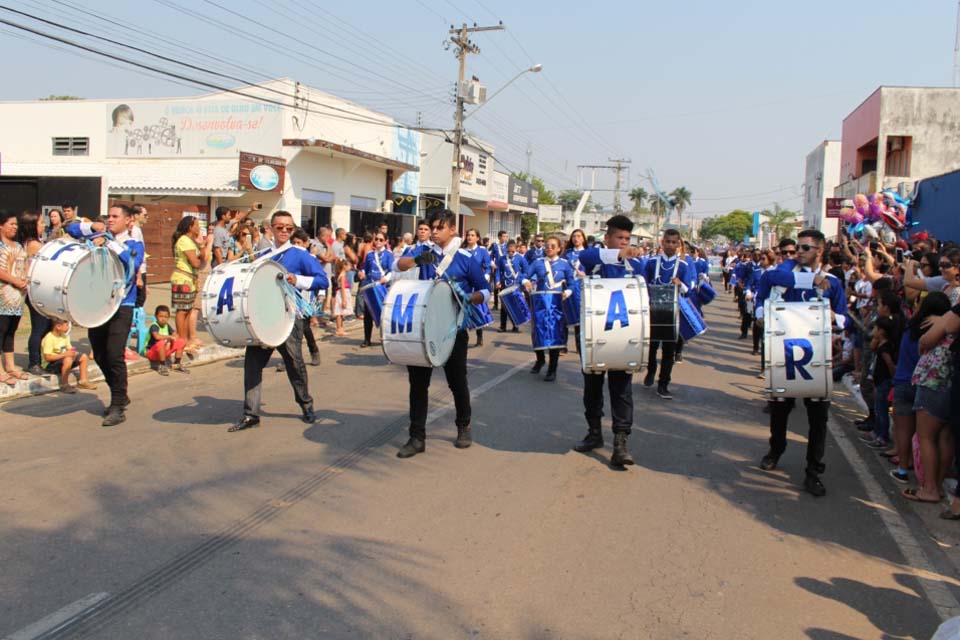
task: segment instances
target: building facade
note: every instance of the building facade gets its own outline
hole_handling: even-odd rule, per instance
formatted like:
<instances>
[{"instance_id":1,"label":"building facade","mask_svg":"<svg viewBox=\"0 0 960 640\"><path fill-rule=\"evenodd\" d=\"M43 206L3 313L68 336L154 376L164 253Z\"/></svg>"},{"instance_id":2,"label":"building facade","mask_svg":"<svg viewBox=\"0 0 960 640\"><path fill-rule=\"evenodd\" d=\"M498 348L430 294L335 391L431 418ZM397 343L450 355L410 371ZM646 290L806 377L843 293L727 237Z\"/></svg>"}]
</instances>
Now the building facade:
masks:
<instances>
[{"instance_id":1,"label":"building facade","mask_svg":"<svg viewBox=\"0 0 960 640\"><path fill-rule=\"evenodd\" d=\"M838 219L826 217L826 199L833 196L835 189L839 184L841 156L841 142L837 140L824 140L806 156L802 214L804 227L818 229L829 237L837 235L839 231Z\"/></svg>"}]
</instances>

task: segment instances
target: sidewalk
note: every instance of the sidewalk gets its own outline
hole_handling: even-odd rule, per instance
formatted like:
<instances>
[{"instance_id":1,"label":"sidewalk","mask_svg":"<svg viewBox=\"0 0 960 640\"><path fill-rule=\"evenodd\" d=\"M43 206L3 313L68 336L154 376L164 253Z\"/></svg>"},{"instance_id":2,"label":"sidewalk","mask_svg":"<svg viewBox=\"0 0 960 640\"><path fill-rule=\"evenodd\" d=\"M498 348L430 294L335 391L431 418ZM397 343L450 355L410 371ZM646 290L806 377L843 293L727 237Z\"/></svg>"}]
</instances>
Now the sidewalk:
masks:
<instances>
[{"instance_id":1,"label":"sidewalk","mask_svg":"<svg viewBox=\"0 0 960 640\"><path fill-rule=\"evenodd\" d=\"M18 398L40 395L59 391L59 380L57 376L45 375L20 381L14 386L0 385L0 403ZM186 361L191 367L243 356L243 350L239 348L230 348L212 343L212 338L206 330L206 325L201 318L198 324L198 337L204 344L192 360ZM15 364L25 371L28 365L27 344L30 331L30 320L29 313L26 308L16 335L15 350ZM170 290L169 283L158 283L150 286L144 308L151 316L157 305L170 305ZM90 346L86 329L77 328L71 331L71 342L82 352L90 354ZM151 363L144 357L126 361L129 375L135 375L152 371ZM324 341L333 337L335 328L332 318L327 327L312 327L317 341ZM344 330L349 334L362 329L362 323L351 317L344 324ZM91 382L103 382L103 376L98 366L91 361L89 372Z\"/></svg>"}]
</instances>

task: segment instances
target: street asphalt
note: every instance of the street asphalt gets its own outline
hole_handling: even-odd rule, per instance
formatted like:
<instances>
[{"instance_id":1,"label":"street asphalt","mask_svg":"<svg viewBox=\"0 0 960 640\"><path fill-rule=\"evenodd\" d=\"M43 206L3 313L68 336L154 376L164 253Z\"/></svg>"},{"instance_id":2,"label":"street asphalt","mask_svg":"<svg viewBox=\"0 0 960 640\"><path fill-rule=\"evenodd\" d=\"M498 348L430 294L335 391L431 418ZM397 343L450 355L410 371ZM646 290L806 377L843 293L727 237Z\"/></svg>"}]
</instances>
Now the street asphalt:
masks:
<instances>
[{"instance_id":1,"label":"street asphalt","mask_svg":"<svg viewBox=\"0 0 960 640\"><path fill-rule=\"evenodd\" d=\"M434 372L426 453L404 461L393 455L406 438L407 371L387 363L380 349L359 349L357 336L322 342L322 366L308 368L319 420L304 426L285 375L266 369L262 427L236 434L225 430L242 412L242 362L237 359L194 368L189 376L145 374L131 378L129 420L118 428L101 428L99 415L106 390L69 397L56 394L0 404L0 637L25 638L610 638L929 638L960 596L951 530L931 531L936 506L905 504L874 451L850 444L843 450L834 434L854 435L847 403L835 403L826 457L826 498L802 493L806 424L803 408L793 413L789 447L776 472L759 470L768 432L756 359L746 341L736 340L734 304L725 296L707 308L708 333L693 341L674 370L673 401L661 400L634 376L635 428L629 444L638 465L623 471L610 469L609 417L604 421L606 448L584 456L569 449L584 433L581 377L575 353L563 356L555 384L530 374L529 335L485 331L486 346L469 350L475 446L461 451L451 445L456 433L442 369ZM858 455L859 475L844 451Z\"/></svg>"}]
</instances>

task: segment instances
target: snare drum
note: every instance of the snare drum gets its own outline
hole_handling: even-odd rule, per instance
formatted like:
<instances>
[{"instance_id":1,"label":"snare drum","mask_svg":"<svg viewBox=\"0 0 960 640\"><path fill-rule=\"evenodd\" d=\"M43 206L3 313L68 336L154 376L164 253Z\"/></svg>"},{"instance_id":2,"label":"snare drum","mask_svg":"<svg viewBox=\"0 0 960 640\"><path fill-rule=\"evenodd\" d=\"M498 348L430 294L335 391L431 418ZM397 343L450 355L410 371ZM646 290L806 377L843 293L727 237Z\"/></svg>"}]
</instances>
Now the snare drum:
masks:
<instances>
[{"instance_id":1,"label":"snare drum","mask_svg":"<svg viewBox=\"0 0 960 640\"><path fill-rule=\"evenodd\" d=\"M563 300L563 308L565 320L568 326L579 326L581 318L582 279L576 278L570 284L571 294Z\"/></svg>"},{"instance_id":2,"label":"snare drum","mask_svg":"<svg viewBox=\"0 0 960 640\"><path fill-rule=\"evenodd\" d=\"M832 391L832 353L831 310L828 300L817 300L805 302L785 302L768 299L764 306L764 340L767 392L773 398L800 398L829 399Z\"/></svg>"},{"instance_id":3,"label":"snare drum","mask_svg":"<svg viewBox=\"0 0 960 640\"><path fill-rule=\"evenodd\" d=\"M476 329L480 329L494 322L492 313L486 303L474 304L475 313L469 315L466 328L470 330Z\"/></svg>"},{"instance_id":4,"label":"snare drum","mask_svg":"<svg viewBox=\"0 0 960 640\"><path fill-rule=\"evenodd\" d=\"M703 318L693 302L687 297L681 295L678 300L678 306L680 313L680 335L686 342L706 332L707 327Z\"/></svg>"},{"instance_id":5,"label":"snare drum","mask_svg":"<svg viewBox=\"0 0 960 640\"><path fill-rule=\"evenodd\" d=\"M383 304L387 294L387 289L386 285L378 283L373 283L362 286L359 290L359 293L364 296L364 300L367 310L371 315L375 325L380 326L381 322L381 315Z\"/></svg>"},{"instance_id":6,"label":"snare drum","mask_svg":"<svg viewBox=\"0 0 960 640\"><path fill-rule=\"evenodd\" d=\"M427 367L436 367L444 365L452 353L462 316L461 308L449 283L442 280L402 280L393 284L386 296L383 309L383 322L380 327L383 352L389 361L394 364Z\"/></svg>"},{"instance_id":7,"label":"snare drum","mask_svg":"<svg viewBox=\"0 0 960 640\"><path fill-rule=\"evenodd\" d=\"M709 281L703 281L698 288L697 293L698 298L701 305L706 305L712 302L716 296L716 292Z\"/></svg>"},{"instance_id":8,"label":"snare drum","mask_svg":"<svg viewBox=\"0 0 960 640\"><path fill-rule=\"evenodd\" d=\"M107 247L94 249L68 238L60 238L44 245L32 259L28 275L28 294L32 305L41 314L51 319L67 321L79 327L91 328L103 325L116 313L126 293L125 288L126 279L123 265L117 255Z\"/></svg>"},{"instance_id":9,"label":"snare drum","mask_svg":"<svg viewBox=\"0 0 960 640\"><path fill-rule=\"evenodd\" d=\"M288 299L282 284L288 272L276 261L266 257L251 263L234 262L223 264L213 269L206 281L201 296L201 309L210 333L218 344L231 347L244 347L250 345L259 345L271 348L284 343L289 336L297 319L297 307L295 301Z\"/></svg>"},{"instance_id":10,"label":"snare drum","mask_svg":"<svg viewBox=\"0 0 960 640\"><path fill-rule=\"evenodd\" d=\"M527 322L531 319L531 312L521 289L516 285L500 290L499 299L504 306L513 323L518 327Z\"/></svg>"},{"instance_id":11,"label":"snare drum","mask_svg":"<svg viewBox=\"0 0 960 640\"><path fill-rule=\"evenodd\" d=\"M621 371L634 372L640 370L646 361L649 344L649 329L650 313L647 287L643 277L626 278L590 278L583 280L582 294L583 298L581 321L581 366L584 373L601 373L607 371Z\"/></svg>"},{"instance_id":12,"label":"snare drum","mask_svg":"<svg viewBox=\"0 0 960 640\"><path fill-rule=\"evenodd\" d=\"M544 350L564 347L567 342L567 330L562 307L562 292L534 291L531 295L533 314L532 336L534 350Z\"/></svg>"},{"instance_id":13,"label":"snare drum","mask_svg":"<svg viewBox=\"0 0 960 640\"><path fill-rule=\"evenodd\" d=\"M653 285L648 287L650 311L650 341L669 342L676 342L679 334L679 305L678 300L679 294L678 287L672 283L667 285Z\"/></svg>"}]
</instances>

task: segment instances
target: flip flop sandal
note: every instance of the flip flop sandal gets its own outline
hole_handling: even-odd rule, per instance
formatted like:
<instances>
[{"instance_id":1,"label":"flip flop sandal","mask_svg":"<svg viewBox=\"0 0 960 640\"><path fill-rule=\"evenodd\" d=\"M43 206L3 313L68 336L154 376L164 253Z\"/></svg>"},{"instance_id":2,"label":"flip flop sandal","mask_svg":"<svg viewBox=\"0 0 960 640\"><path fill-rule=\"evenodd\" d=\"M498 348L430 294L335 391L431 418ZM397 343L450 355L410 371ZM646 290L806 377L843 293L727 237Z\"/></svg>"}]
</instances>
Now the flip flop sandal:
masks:
<instances>
[{"instance_id":1,"label":"flip flop sandal","mask_svg":"<svg viewBox=\"0 0 960 640\"><path fill-rule=\"evenodd\" d=\"M905 489L901 492L901 496L909 500L916 502L927 503L931 503L935 504L940 502L941 499L932 500L924 499L920 498L918 494L918 489L914 488Z\"/></svg>"},{"instance_id":2,"label":"flip flop sandal","mask_svg":"<svg viewBox=\"0 0 960 640\"><path fill-rule=\"evenodd\" d=\"M11 387L15 387L17 383L18 379L15 377L8 374L0 378L0 384L5 384Z\"/></svg>"},{"instance_id":3,"label":"flip flop sandal","mask_svg":"<svg viewBox=\"0 0 960 640\"><path fill-rule=\"evenodd\" d=\"M941 511L939 515L940 519L951 521L960 521L960 513L955 513L949 508Z\"/></svg>"},{"instance_id":4,"label":"flip flop sandal","mask_svg":"<svg viewBox=\"0 0 960 640\"><path fill-rule=\"evenodd\" d=\"M22 371L9 372L9 376L18 380L26 380L31 379L29 375Z\"/></svg>"},{"instance_id":5,"label":"flip flop sandal","mask_svg":"<svg viewBox=\"0 0 960 640\"><path fill-rule=\"evenodd\" d=\"M882 457L887 458L889 459L897 456L897 455L896 451L885 451L878 454Z\"/></svg>"}]
</instances>

